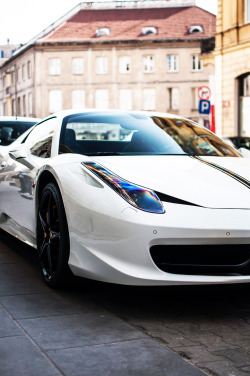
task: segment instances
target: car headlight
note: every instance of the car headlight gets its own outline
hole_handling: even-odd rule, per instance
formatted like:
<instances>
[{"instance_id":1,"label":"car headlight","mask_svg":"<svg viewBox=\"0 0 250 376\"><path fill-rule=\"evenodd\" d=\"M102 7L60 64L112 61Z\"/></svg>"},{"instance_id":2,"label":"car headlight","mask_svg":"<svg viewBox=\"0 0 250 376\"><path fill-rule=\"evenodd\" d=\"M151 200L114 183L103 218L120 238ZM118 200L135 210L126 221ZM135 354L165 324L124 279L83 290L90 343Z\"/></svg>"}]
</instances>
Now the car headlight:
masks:
<instances>
[{"instance_id":1,"label":"car headlight","mask_svg":"<svg viewBox=\"0 0 250 376\"><path fill-rule=\"evenodd\" d=\"M162 204L160 200L154 191L131 183L123 179L109 170L105 168L99 164L95 162L82 162L82 165L86 167L90 170L121 196L121 197L127 201L133 206L137 208L148 212L161 214L165 212Z\"/></svg>"}]
</instances>

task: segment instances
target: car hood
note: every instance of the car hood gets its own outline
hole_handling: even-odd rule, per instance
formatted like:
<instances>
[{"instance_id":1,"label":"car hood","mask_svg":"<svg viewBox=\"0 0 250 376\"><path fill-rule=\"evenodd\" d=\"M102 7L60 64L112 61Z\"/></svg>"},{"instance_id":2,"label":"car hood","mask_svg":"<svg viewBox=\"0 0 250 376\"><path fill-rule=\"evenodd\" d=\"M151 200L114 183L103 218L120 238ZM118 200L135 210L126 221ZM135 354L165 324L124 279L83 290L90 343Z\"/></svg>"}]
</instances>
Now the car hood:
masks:
<instances>
[{"instance_id":1,"label":"car hood","mask_svg":"<svg viewBox=\"0 0 250 376\"><path fill-rule=\"evenodd\" d=\"M127 180L136 184L152 189L157 192L204 207L213 208L245 208L250 209L250 159L245 158L217 157L164 156L107 156L91 158L118 175Z\"/></svg>"}]
</instances>

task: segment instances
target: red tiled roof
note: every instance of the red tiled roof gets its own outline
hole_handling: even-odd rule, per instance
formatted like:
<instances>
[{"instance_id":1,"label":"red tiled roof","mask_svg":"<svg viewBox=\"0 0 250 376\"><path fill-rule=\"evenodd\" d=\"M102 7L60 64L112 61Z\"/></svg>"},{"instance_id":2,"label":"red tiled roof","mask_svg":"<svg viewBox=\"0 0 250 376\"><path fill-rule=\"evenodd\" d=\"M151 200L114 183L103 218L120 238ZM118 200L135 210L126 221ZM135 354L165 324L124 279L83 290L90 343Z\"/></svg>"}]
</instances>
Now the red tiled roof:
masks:
<instances>
[{"instance_id":1,"label":"red tiled roof","mask_svg":"<svg viewBox=\"0 0 250 376\"><path fill-rule=\"evenodd\" d=\"M38 43L47 42L90 42L138 40L169 39L186 39L207 38L215 35L215 27L216 17L212 14L196 6L189 7L128 9L109 9L87 10L81 10L38 41ZM142 34L142 27L157 27L157 35L151 34L144 36ZM193 25L202 25L205 33L199 33L189 34L189 28ZM110 28L110 36L96 37L96 30L100 28Z\"/></svg>"}]
</instances>

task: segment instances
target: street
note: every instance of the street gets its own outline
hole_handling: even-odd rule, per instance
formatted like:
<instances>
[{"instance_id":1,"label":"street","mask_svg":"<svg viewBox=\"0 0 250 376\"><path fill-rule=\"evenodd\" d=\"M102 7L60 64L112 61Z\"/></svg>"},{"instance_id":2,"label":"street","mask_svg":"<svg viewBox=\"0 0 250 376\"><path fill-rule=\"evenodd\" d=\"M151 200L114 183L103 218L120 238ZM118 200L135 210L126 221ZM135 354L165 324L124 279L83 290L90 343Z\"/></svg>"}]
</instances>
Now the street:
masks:
<instances>
[{"instance_id":1,"label":"street","mask_svg":"<svg viewBox=\"0 0 250 376\"><path fill-rule=\"evenodd\" d=\"M38 369L42 369L43 375L119 375L153 375L200 376L204 375L225 376L233 376L250 375L250 286L246 285L159 287L150 288L146 287L117 286L78 279L66 290L49 290L41 280L35 251L0 230L0 312L1 322L7 325L0 327L0 376L17 375L40 375ZM34 347L28 361L34 361L33 351L39 350L43 358L37 358L32 372L22 370L26 363L17 359L19 351L23 351L24 346L17 342L29 338ZM83 355L90 359L95 356L102 357L102 371L89 361L86 369L79 369ZM77 325L81 318L88 327L88 332L84 332L77 336L79 329ZM128 364L115 364L115 357L119 359L125 350ZM11 364L4 359L12 348ZM167 358L171 366L166 366L163 360ZM142 369L143 362L151 364ZM133 353L137 356L136 366ZM63 324L64 332L60 331ZM130 361L132 369L128 368ZM42 364L46 359L47 365ZM7 350L4 355L3 348ZM109 363L105 362L109 357Z\"/></svg>"}]
</instances>

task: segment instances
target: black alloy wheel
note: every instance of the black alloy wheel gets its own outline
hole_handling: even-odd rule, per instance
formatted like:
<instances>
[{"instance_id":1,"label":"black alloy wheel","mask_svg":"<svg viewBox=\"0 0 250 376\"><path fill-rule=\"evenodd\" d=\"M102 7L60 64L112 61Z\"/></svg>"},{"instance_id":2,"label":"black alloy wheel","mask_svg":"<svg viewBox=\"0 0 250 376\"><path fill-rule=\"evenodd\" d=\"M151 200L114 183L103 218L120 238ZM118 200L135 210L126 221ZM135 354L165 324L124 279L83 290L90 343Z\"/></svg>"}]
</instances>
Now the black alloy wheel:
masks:
<instances>
[{"instance_id":1,"label":"black alloy wheel","mask_svg":"<svg viewBox=\"0 0 250 376\"><path fill-rule=\"evenodd\" d=\"M69 280L72 275L68 265L69 253L69 239L67 222L64 208L61 196L58 187L53 183L49 183L44 189L41 196L39 206L37 218L37 246L43 279L46 284L52 287L59 287L65 285Z\"/></svg>"}]
</instances>

